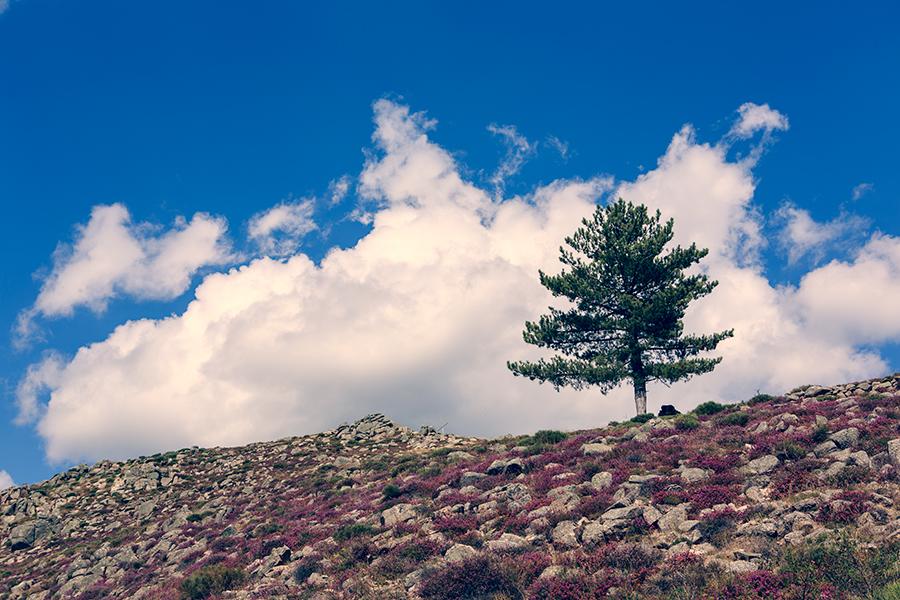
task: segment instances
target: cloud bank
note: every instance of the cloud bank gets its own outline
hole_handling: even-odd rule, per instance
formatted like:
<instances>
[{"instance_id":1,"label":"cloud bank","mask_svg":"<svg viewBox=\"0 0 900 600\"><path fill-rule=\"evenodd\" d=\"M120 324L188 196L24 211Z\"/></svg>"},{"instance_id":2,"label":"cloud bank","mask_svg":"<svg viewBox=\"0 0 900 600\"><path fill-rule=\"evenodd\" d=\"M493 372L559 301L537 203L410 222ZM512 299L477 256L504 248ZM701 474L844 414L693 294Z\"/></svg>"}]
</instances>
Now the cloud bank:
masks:
<instances>
[{"instance_id":1,"label":"cloud bank","mask_svg":"<svg viewBox=\"0 0 900 600\"><path fill-rule=\"evenodd\" d=\"M7 489L5 488L13 487L15 484L11 476L4 470L0 470L0 490Z\"/></svg>"},{"instance_id":2,"label":"cloud bank","mask_svg":"<svg viewBox=\"0 0 900 600\"><path fill-rule=\"evenodd\" d=\"M72 358L52 354L33 366L20 383L17 398L21 422L35 423L51 462L129 456L193 445L228 445L320 431L377 410L410 427L449 421L448 430L466 435L494 435L548 428L581 428L633 416L632 391L625 385L610 393L561 391L510 375L506 360L532 360L548 354L521 341L524 324L560 304L538 283L537 270L556 271L559 246L593 210L598 199L617 196L658 209L675 220L676 243L711 248L700 267L721 283L711 295L693 304L686 316L686 332L708 333L734 327L735 337L719 345L724 360L715 372L671 387L650 386L650 408L666 403L687 410L705 400L741 400L761 391L776 393L805 382L833 383L883 374L887 366L868 346L900 337L900 317L891 308L900 268L900 240L886 235L873 236L848 262L835 261L808 273L796 288L771 286L757 257L765 242L761 218L753 206L753 168L774 131L787 129L787 119L767 106L743 105L732 129L717 145L698 142L690 125L677 132L655 168L633 182L617 183L610 177L558 181L510 199L465 180L452 154L427 139L436 122L385 99L374 104L374 145L356 182L362 207L356 214L369 220L373 229L352 248L333 248L318 266L302 253L281 259L259 258L238 268L204 277L184 315L123 323L106 340L81 348ZM531 145L512 129L503 135L514 143L498 174ZM742 160L728 160L728 150L740 140L750 140L751 150Z\"/></svg>"},{"instance_id":3,"label":"cloud bank","mask_svg":"<svg viewBox=\"0 0 900 600\"><path fill-rule=\"evenodd\" d=\"M170 300L183 294L190 284L192 276L204 266L221 264L229 260L228 247L223 238L227 227L224 219L198 213L189 222L182 218L177 219L172 228L166 231L146 223L134 224L126 207L119 203L108 206L95 206L88 223L78 227L73 245L60 244L53 256L53 267L43 284L35 304L20 314L14 332L14 343L21 347L40 335L35 321L36 317L54 318L72 315L76 307L83 306L96 313L104 311L109 300L120 294L143 300Z\"/></svg>"}]
</instances>

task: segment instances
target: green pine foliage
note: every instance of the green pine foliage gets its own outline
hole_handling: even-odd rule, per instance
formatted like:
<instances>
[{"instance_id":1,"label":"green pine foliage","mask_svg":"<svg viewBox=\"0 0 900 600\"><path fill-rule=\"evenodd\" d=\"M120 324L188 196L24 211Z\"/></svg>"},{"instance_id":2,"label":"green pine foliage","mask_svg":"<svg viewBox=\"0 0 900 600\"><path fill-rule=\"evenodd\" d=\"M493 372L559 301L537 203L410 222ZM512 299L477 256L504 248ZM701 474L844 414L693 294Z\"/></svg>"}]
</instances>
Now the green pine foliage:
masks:
<instances>
[{"instance_id":1,"label":"green pine foliage","mask_svg":"<svg viewBox=\"0 0 900 600\"><path fill-rule=\"evenodd\" d=\"M646 383L657 380L667 384L712 371L722 358L699 358L699 353L714 350L720 341L733 335L732 330L709 335L684 335L682 317L691 301L709 294L718 283L701 274L686 276L683 271L700 261L709 251L693 244L688 248L675 247L664 254L664 249L673 236L673 220L661 224L660 212L651 217L644 205L635 206L620 199L604 207L598 206L591 220L583 219L583 227L564 240L571 250L561 249L560 261L569 269L555 276L540 272L540 282L556 296L566 297L575 306L567 310L552 309L537 322L527 322L523 337L528 344L559 350L563 354L533 362L508 362L507 366L514 374L549 383L558 388L568 386L578 389L594 385L604 394L625 380L630 380L634 388L637 414L646 413Z\"/></svg>"}]
</instances>

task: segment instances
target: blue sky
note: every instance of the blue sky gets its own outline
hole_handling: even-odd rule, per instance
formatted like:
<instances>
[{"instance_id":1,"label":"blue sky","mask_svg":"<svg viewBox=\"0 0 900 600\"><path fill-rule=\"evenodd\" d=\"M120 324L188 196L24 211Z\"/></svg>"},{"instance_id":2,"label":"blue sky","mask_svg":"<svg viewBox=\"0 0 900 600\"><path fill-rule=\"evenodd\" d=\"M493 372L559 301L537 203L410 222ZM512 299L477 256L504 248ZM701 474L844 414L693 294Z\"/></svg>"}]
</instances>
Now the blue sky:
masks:
<instances>
[{"instance_id":1,"label":"blue sky","mask_svg":"<svg viewBox=\"0 0 900 600\"><path fill-rule=\"evenodd\" d=\"M687 315L687 325L704 334L734 326L736 337L719 347L725 359L715 373L667 388L650 388L650 409L672 402L686 410L708 399L735 401L800 385L873 377L900 370L900 312L895 307L900 281L897 154L900 43L895 32L898 10L892 3L754 3L751 9L719 3L398 3L192 2L0 0L0 245L0 319L8 333L0 349L0 486L38 482L76 462L150 454L191 445L228 445L320 431L377 411L411 427L449 421L449 430L469 436L581 427L629 417L634 408L627 385L612 393L561 391L510 376L505 360L543 355L521 342L521 328L553 302L537 282L537 269L558 269L557 248L597 203L618 195L659 208L675 219L677 241L710 246L706 267L720 287Z\"/></svg>"}]
</instances>

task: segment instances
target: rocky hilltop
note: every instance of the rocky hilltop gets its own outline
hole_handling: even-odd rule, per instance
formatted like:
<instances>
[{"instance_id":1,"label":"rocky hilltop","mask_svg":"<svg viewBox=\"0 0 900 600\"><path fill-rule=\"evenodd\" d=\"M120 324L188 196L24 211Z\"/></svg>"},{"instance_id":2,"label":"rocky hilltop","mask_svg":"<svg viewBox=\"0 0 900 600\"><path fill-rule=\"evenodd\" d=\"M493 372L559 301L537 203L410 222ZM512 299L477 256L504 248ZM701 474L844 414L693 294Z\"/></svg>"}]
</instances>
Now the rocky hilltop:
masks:
<instances>
[{"instance_id":1,"label":"rocky hilltop","mask_svg":"<svg viewBox=\"0 0 900 600\"><path fill-rule=\"evenodd\" d=\"M231 448L191 448L127 461L77 465L45 482L0 491L0 599L103 598L369 598L478 599L553 598L900 598L900 374L886 378L832 387L806 386L779 397L760 395L738 405L702 404L691 412L662 418L645 415L600 429L570 432L540 431L532 435L486 440L439 433L429 426L415 432L377 413L319 434Z\"/></svg>"}]
</instances>

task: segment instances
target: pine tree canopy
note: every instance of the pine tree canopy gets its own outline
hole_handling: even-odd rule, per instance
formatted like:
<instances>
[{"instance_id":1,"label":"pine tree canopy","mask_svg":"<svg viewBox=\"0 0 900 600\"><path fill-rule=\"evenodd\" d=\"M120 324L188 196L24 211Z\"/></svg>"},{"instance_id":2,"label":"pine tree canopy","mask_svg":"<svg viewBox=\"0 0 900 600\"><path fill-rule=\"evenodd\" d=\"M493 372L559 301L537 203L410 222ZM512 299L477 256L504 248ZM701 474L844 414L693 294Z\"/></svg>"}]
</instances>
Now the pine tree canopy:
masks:
<instances>
[{"instance_id":1,"label":"pine tree canopy","mask_svg":"<svg viewBox=\"0 0 900 600\"><path fill-rule=\"evenodd\" d=\"M637 414L646 413L646 383L657 380L667 384L712 371L722 358L699 358L698 353L714 350L720 341L733 335L733 330L709 335L684 335L682 319L690 301L708 295L718 283L701 274L686 276L683 272L707 255L709 249L675 247L664 254L664 248L673 236L673 219L661 224L659 211L651 217L644 205L635 206L620 199L616 202L597 208L592 219L584 219L582 227L564 241L571 249L560 248L560 260L568 269L557 275L548 275L539 270L540 282L556 296L567 297L575 306L566 311L550 308L550 314L541 316L538 323L527 322L523 337L527 343L556 350L563 354L533 362L508 362L507 366L514 374L549 383L558 389L564 385L579 389L594 385L604 394L627 378L634 386Z\"/></svg>"}]
</instances>

